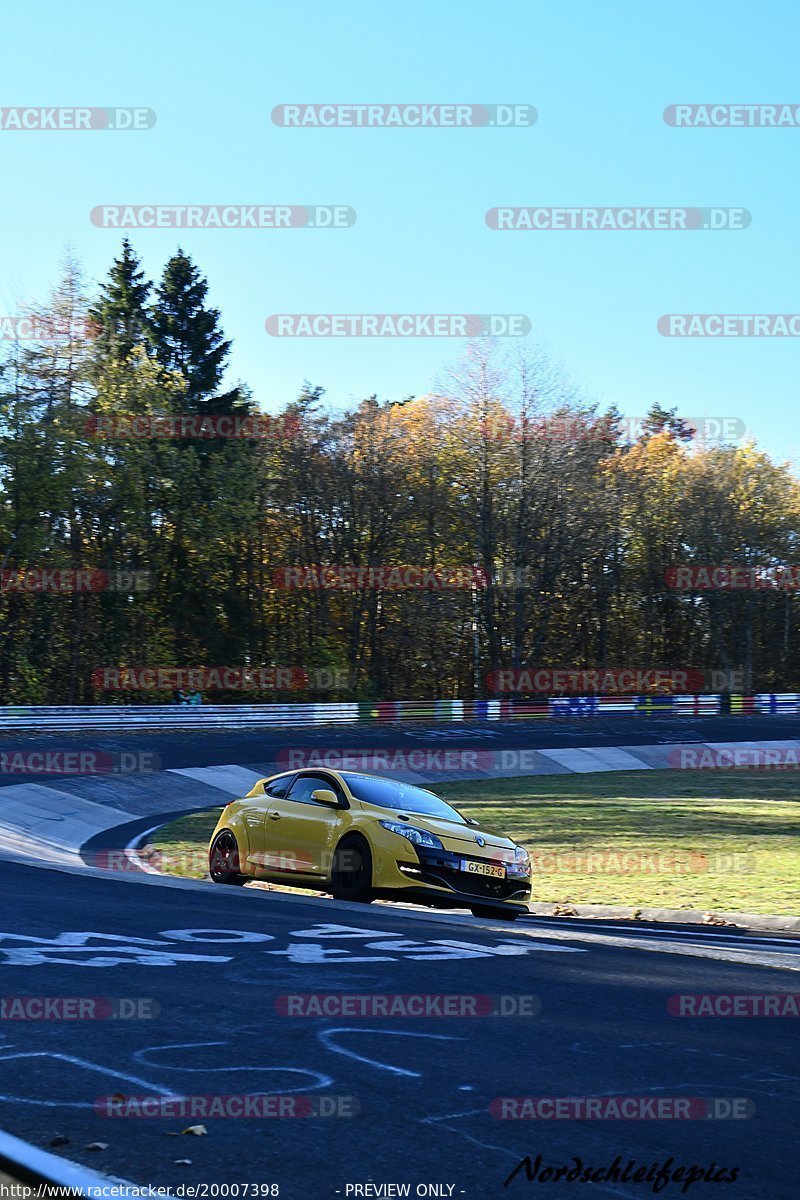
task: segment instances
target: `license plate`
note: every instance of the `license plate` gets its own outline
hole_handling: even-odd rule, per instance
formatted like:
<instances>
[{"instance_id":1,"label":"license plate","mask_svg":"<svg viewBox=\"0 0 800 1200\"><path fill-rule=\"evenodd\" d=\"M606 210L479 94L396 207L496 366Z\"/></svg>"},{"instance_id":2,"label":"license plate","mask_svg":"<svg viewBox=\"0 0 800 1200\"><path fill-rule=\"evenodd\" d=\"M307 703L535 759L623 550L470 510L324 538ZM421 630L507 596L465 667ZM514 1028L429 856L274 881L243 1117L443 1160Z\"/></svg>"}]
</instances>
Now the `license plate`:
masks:
<instances>
[{"instance_id":1,"label":"license plate","mask_svg":"<svg viewBox=\"0 0 800 1200\"><path fill-rule=\"evenodd\" d=\"M463 872L504 879L506 874L505 866L482 862L469 860L462 860L461 867Z\"/></svg>"}]
</instances>

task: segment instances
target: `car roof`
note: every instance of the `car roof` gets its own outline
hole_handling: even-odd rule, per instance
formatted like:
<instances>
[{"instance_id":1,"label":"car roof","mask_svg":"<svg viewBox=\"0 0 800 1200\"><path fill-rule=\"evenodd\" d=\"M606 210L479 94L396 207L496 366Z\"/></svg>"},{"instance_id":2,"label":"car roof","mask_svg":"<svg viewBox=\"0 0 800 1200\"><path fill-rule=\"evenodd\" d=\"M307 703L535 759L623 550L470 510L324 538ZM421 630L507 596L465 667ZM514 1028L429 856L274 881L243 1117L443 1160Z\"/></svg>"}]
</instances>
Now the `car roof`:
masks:
<instances>
[{"instance_id":1,"label":"car roof","mask_svg":"<svg viewBox=\"0 0 800 1200\"><path fill-rule=\"evenodd\" d=\"M290 775L312 773L333 775L346 783L348 778L371 780L382 782L391 782L417 789L440 799L433 791L418 784L370 773L336 769L331 767L319 766L305 766L284 771L264 778L263 783Z\"/></svg>"}]
</instances>

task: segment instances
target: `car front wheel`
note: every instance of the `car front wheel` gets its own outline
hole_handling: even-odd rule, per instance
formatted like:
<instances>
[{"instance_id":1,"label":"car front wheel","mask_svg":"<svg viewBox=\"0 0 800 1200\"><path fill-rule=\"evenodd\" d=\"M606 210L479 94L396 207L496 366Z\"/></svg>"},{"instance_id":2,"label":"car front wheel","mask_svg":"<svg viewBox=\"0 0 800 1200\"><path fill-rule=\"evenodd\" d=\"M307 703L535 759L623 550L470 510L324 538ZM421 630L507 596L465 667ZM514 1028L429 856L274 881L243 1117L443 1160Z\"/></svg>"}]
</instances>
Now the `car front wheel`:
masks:
<instances>
[{"instance_id":1,"label":"car front wheel","mask_svg":"<svg viewBox=\"0 0 800 1200\"><path fill-rule=\"evenodd\" d=\"M369 903L372 899L372 858L369 846L363 838L356 836L343 839L335 851L333 862L331 879L333 896L337 899Z\"/></svg>"}]
</instances>

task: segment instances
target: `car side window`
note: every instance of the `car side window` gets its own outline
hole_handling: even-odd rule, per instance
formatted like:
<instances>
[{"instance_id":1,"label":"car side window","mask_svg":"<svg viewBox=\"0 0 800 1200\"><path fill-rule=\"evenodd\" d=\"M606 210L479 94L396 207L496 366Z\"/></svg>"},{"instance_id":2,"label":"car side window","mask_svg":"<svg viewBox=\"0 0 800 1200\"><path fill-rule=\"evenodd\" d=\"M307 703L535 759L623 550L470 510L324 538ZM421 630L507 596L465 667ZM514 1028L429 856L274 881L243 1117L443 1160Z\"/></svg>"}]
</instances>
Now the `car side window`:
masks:
<instances>
[{"instance_id":1,"label":"car side window","mask_svg":"<svg viewBox=\"0 0 800 1200\"><path fill-rule=\"evenodd\" d=\"M266 794L274 798L285 798L292 784L296 777L295 775L289 775L275 780L269 785L265 789Z\"/></svg>"},{"instance_id":2,"label":"car side window","mask_svg":"<svg viewBox=\"0 0 800 1200\"><path fill-rule=\"evenodd\" d=\"M334 780L323 776L311 775L297 777L287 797L291 801L302 803L315 804L311 797L312 793L317 790L325 789L334 791L340 801L344 799L340 788L336 785Z\"/></svg>"}]
</instances>

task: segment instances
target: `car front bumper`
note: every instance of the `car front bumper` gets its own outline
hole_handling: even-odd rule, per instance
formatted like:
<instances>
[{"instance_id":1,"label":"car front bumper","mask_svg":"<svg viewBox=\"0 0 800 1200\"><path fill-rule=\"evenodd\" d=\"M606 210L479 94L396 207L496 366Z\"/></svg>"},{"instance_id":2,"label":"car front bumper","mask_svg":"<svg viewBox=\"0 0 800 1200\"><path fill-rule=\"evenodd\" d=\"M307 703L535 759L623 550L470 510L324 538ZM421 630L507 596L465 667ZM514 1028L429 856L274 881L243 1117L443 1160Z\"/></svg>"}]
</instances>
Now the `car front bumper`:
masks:
<instances>
[{"instance_id":1,"label":"car front bumper","mask_svg":"<svg viewBox=\"0 0 800 1200\"><path fill-rule=\"evenodd\" d=\"M407 898L447 907L469 907L473 905L511 907L526 911L531 892L530 876L508 875L503 879L463 871L460 864L464 858L484 864L493 860L472 855L415 846L418 861L412 861L410 857L397 860L381 872L377 881L376 894L388 898L400 892Z\"/></svg>"}]
</instances>

